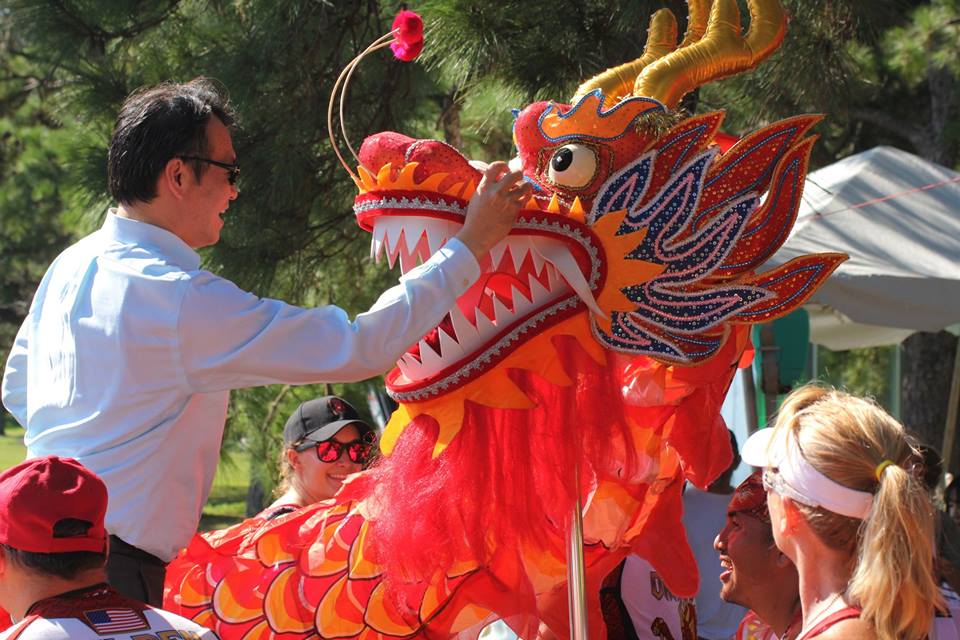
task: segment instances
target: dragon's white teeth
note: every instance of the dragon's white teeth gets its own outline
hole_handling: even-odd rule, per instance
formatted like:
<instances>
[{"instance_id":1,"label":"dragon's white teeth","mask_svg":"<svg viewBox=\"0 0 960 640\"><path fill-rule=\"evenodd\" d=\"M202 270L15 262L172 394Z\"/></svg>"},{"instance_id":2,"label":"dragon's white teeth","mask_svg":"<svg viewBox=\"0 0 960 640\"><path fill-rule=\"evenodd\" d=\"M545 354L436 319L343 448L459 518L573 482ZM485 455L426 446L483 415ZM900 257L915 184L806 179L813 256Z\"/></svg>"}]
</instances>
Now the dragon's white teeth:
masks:
<instances>
[{"instance_id":1,"label":"dragon's white teeth","mask_svg":"<svg viewBox=\"0 0 960 640\"><path fill-rule=\"evenodd\" d=\"M532 298L535 303L540 303L545 300L551 295L551 291L545 287L536 278L530 277L528 281L530 288Z\"/></svg>"},{"instance_id":2,"label":"dragon's white teeth","mask_svg":"<svg viewBox=\"0 0 960 640\"><path fill-rule=\"evenodd\" d=\"M497 270L502 260L504 254L508 247L507 243L505 241L501 241L491 249L489 253L491 258L492 266L492 270Z\"/></svg>"},{"instance_id":3,"label":"dragon's white teeth","mask_svg":"<svg viewBox=\"0 0 960 640\"><path fill-rule=\"evenodd\" d=\"M430 256L437 252L454 233L451 233L450 224L444 221L436 221L438 222L426 226L426 235Z\"/></svg>"},{"instance_id":4,"label":"dragon's white teeth","mask_svg":"<svg viewBox=\"0 0 960 640\"><path fill-rule=\"evenodd\" d=\"M414 218L410 218L403 221L404 237L406 248L411 257L417 255L416 249L422 238L426 230L426 224L422 219Z\"/></svg>"},{"instance_id":5,"label":"dragon's white teeth","mask_svg":"<svg viewBox=\"0 0 960 640\"><path fill-rule=\"evenodd\" d=\"M535 272L539 275L541 273L544 266L547 263L537 250L535 246L531 242L531 247L530 254L532 258L532 261Z\"/></svg>"},{"instance_id":6,"label":"dragon's white teeth","mask_svg":"<svg viewBox=\"0 0 960 640\"><path fill-rule=\"evenodd\" d=\"M511 238L509 242L511 250L511 256L513 261L515 272L519 273L526 256L530 251L530 245L529 240L522 238Z\"/></svg>"},{"instance_id":7,"label":"dragon's white teeth","mask_svg":"<svg viewBox=\"0 0 960 640\"><path fill-rule=\"evenodd\" d=\"M371 249L371 257L379 262L385 254L392 269L399 257L401 269L405 272L417 264L417 260L426 261L452 237L456 234L461 225L451 221L412 216L385 216L375 219Z\"/></svg>"},{"instance_id":8,"label":"dragon's white teeth","mask_svg":"<svg viewBox=\"0 0 960 640\"><path fill-rule=\"evenodd\" d=\"M455 306L449 313L458 342L462 344L467 343L471 343L477 338L477 330L466 318L458 306Z\"/></svg>"},{"instance_id":9,"label":"dragon's white teeth","mask_svg":"<svg viewBox=\"0 0 960 640\"><path fill-rule=\"evenodd\" d=\"M384 240L386 233L386 227L375 222L371 235L371 252L370 256L375 262L379 262L384 245Z\"/></svg>"},{"instance_id":10,"label":"dragon's white teeth","mask_svg":"<svg viewBox=\"0 0 960 640\"><path fill-rule=\"evenodd\" d=\"M399 244L391 245L387 240L386 247L386 256L389 268L393 268L397 261L400 250Z\"/></svg>"},{"instance_id":11,"label":"dragon's white teeth","mask_svg":"<svg viewBox=\"0 0 960 640\"><path fill-rule=\"evenodd\" d=\"M393 268L397 260L398 254L401 248L403 230L403 226L398 218L385 217L376 219L374 230L374 243L380 242L375 248L378 253L382 251L386 256L390 268Z\"/></svg>"},{"instance_id":12,"label":"dragon's white teeth","mask_svg":"<svg viewBox=\"0 0 960 640\"><path fill-rule=\"evenodd\" d=\"M421 365L420 372L420 376L429 376L434 374L443 369L443 361L441 358L426 341L421 339L419 343Z\"/></svg>"},{"instance_id":13,"label":"dragon's white teeth","mask_svg":"<svg viewBox=\"0 0 960 640\"><path fill-rule=\"evenodd\" d=\"M475 319L478 338L479 342L484 342L495 336L498 331L496 325L487 317L483 311L477 309Z\"/></svg>"},{"instance_id":14,"label":"dragon's white teeth","mask_svg":"<svg viewBox=\"0 0 960 640\"><path fill-rule=\"evenodd\" d=\"M408 252L407 247L402 244L399 248L399 256L401 268L401 272L405 274L415 267L417 263L415 254Z\"/></svg>"},{"instance_id":15,"label":"dragon's white teeth","mask_svg":"<svg viewBox=\"0 0 960 640\"><path fill-rule=\"evenodd\" d=\"M522 284L511 287L511 304L490 291L485 292L484 311L475 308L473 322L457 306L449 312L452 329L438 329L438 344L432 348L424 339L419 342L420 355L404 354L397 363L402 374L411 380L423 380L462 360L482 346L496 339L518 319L527 317L573 290L587 305L594 314L603 315L576 260L565 243L545 237L530 238L520 235L506 237L481 260L484 271L499 270L520 274L529 254L533 273L526 273L526 287ZM401 270L406 273L420 261L425 261L457 233L462 225L452 221L416 216L385 216L374 221L371 255L379 262L384 256L392 268L399 261Z\"/></svg>"},{"instance_id":16,"label":"dragon's white teeth","mask_svg":"<svg viewBox=\"0 0 960 640\"><path fill-rule=\"evenodd\" d=\"M546 271L548 283L548 288L552 291L565 284L565 282L555 267L551 264L547 262Z\"/></svg>"},{"instance_id":17,"label":"dragon's white teeth","mask_svg":"<svg viewBox=\"0 0 960 640\"><path fill-rule=\"evenodd\" d=\"M553 264L563 277L593 313L605 318L606 314L601 309L595 299L589 285L580 269L576 260L566 247L560 243L549 242L542 245L541 253Z\"/></svg>"},{"instance_id":18,"label":"dragon's white teeth","mask_svg":"<svg viewBox=\"0 0 960 640\"><path fill-rule=\"evenodd\" d=\"M377 219L377 227L382 227L384 231L384 238L391 248L395 247L402 231L404 227L402 222L399 218L393 217L382 217Z\"/></svg>"},{"instance_id":19,"label":"dragon's white teeth","mask_svg":"<svg viewBox=\"0 0 960 640\"><path fill-rule=\"evenodd\" d=\"M516 317L520 317L532 310L535 306L534 302L526 297L521 290L514 286L513 285L511 293L514 309L514 314Z\"/></svg>"},{"instance_id":20,"label":"dragon's white teeth","mask_svg":"<svg viewBox=\"0 0 960 640\"><path fill-rule=\"evenodd\" d=\"M498 296L494 295L493 297L494 320L497 325L502 328L512 317L512 313L500 299Z\"/></svg>"},{"instance_id":21,"label":"dragon's white teeth","mask_svg":"<svg viewBox=\"0 0 960 640\"><path fill-rule=\"evenodd\" d=\"M504 258L505 254L509 253L514 272L519 273L522 265L526 258L527 254L532 252L532 245L529 239L513 237L511 236L499 243L490 250L491 269L498 270ZM543 260L537 257L534 262L543 265Z\"/></svg>"},{"instance_id":22,"label":"dragon's white teeth","mask_svg":"<svg viewBox=\"0 0 960 640\"><path fill-rule=\"evenodd\" d=\"M438 330L441 355L446 362L450 363L458 361L466 354L463 348L454 338L450 336L440 327Z\"/></svg>"},{"instance_id":23,"label":"dragon's white teeth","mask_svg":"<svg viewBox=\"0 0 960 640\"><path fill-rule=\"evenodd\" d=\"M417 379L417 374L416 370L419 365L415 362L413 357L409 354L404 354L396 363L404 376L411 380Z\"/></svg>"}]
</instances>

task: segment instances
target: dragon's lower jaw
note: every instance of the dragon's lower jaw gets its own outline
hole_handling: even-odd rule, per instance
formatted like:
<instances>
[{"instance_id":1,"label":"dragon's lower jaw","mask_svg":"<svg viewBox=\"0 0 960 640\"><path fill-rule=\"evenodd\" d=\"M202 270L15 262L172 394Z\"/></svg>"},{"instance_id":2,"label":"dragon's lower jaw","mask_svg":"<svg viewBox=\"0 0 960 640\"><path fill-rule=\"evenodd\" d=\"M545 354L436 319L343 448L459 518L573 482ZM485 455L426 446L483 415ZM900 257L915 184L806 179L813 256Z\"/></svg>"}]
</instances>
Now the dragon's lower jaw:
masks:
<instances>
[{"instance_id":1,"label":"dragon's lower jaw","mask_svg":"<svg viewBox=\"0 0 960 640\"><path fill-rule=\"evenodd\" d=\"M387 377L388 390L398 399L409 401L422 400L449 390L480 375L495 365L506 350L535 335L536 331L583 308L579 293L591 298L590 285L568 243L548 235L552 227L562 230L562 220L552 221L526 213L512 233L480 260L481 277L457 302L440 324L404 354ZM398 263L404 273L427 259L460 229L460 224L452 220L415 215L381 215L372 219L372 256L379 262L385 258L392 267Z\"/></svg>"}]
</instances>

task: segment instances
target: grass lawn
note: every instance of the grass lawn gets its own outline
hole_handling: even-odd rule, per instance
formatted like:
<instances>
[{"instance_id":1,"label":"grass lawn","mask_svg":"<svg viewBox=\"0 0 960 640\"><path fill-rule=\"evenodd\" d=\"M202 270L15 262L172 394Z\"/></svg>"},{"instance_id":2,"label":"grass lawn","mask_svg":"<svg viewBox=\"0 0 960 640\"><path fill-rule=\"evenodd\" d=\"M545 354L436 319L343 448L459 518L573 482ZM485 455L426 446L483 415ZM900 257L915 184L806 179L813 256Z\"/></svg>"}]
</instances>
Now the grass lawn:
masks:
<instances>
[{"instance_id":1,"label":"grass lawn","mask_svg":"<svg viewBox=\"0 0 960 640\"><path fill-rule=\"evenodd\" d=\"M230 463L222 461L219 465L210 496L202 517L199 529L203 531L226 527L243 519L249 478L249 456L245 453L232 456ZM23 461L25 454L25 448L23 444L23 428L13 427L7 424L4 435L0 436L0 470L5 470Z\"/></svg>"},{"instance_id":2,"label":"grass lawn","mask_svg":"<svg viewBox=\"0 0 960 640\"><path fill-rule=\"evenodd\" d=\"M25 448L23 442L23 429L18 426L13 428L7 423L4 435L0 437L0 469L5 470L23 461L25 456Z\"/></svg>"},{"instance_id":3,"label":"grass lawn","mask_svg":"<svg viewBox=\"0 0 960 640\"><path fill-rule=\"evenodd\" d=\"M244 519L249 478L249 457L247 453L233 455L229 461L220 460L212 489L202 515L199 530L204 531L223 528Z\"/></svg>"}]
</instances>

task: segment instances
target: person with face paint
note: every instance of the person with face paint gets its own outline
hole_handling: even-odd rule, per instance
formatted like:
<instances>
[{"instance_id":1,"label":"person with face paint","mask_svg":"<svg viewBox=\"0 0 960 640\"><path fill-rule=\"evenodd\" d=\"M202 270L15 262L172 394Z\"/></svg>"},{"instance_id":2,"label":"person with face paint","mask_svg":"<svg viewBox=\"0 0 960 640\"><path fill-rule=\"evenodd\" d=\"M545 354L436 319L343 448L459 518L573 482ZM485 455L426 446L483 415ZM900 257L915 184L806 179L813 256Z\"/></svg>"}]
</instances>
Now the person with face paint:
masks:
<instances>
[{"instance_id":1,"label":"person with face paint","mask_svg":"<svg viewBox=\"0 0 960 640\"><path fill-rule=\"evenodd\" d=\"M700 576L700 585L695 596L698 640L729 640L746 611L738 605L722 600L716 590L716 582L723 569L717 561L714 545L717 530L723 526L727 516L727 508L735 489L731 479L741 461L737 439L733 432L728 431L733 455L730 466L703 491L688 482L683 493L684 510L682 519L687 538L696 560Z\"/></svg>"},{"instance_id":2,"label":"person with face paint","mask_svg":"<svg viewBox=\"0 0 960 640\"><path fill-rule=\"evenodd\" d=\"M801 615L797 571L791 560L777 548L774 541L767 501L760 472L755 472L736 488L729 503L725 526L714 539L714 547L718 553L723 571L720 576L720 597L723 601L740 605L750 610L739 624L734 640L794 640L800 629Z\"/></svg>"}]
</instances>

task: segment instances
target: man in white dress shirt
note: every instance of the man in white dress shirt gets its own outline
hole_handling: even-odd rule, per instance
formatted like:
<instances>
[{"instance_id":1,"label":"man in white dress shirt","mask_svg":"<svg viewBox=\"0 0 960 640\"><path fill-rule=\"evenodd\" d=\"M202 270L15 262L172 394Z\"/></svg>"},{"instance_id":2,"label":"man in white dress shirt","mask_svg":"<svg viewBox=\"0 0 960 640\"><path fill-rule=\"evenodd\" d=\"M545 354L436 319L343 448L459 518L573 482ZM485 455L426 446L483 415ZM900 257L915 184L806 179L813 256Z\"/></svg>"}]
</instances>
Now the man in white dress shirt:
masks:
<instances>
[{"instance_id":1,"label":"man in white dress shirt","mask_svg":"<svg viewBox=\"0 0 960 640\"><path fill-rule=\"evenodd\" d=\"M237 196L238 166L229 128L233 121L226 102L209 82L200 79L184 84L169 83L141 90L128 97L117 119L108 155L108 185L119 206L109 211L102 228L65 250L47 270L12 348L3 377L2 402L24 428L29 457L51 454L74 457L103 478L111 495L105 524L111 535L109 579L125 596L160 604L165 565L195 531L215 473L230 389L275 383L298 384L363 380L388 370L403 351L434 327L480 274L478 259L507 234L530 191L519 174L496 162L485 171L460 232L424 264L406 274L367 311L351 321L343 310L333 306L307 309L256 296L203 269L195 249L217 243L228 206Z\"/></svg>"}]
</instances>

